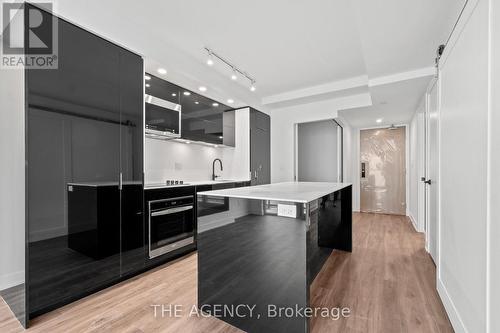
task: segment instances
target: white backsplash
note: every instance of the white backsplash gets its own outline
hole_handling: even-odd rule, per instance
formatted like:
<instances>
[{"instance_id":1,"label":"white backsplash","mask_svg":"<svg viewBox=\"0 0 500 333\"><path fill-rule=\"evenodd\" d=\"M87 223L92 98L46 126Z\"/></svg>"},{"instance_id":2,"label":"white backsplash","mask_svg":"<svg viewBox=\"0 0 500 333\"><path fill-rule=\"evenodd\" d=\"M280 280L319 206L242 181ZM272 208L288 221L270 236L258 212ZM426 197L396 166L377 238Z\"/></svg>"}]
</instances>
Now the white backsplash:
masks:
<instances>
[{"instance_id":1,"label":"white backsplash","mask_svg":"<svg viewBox=\"0 0 500 333\"><path fill-rule=\"evenodd\" d=\"M249 180L249 174L250 157L249 148L249 109L236 110L235 125L235 148L228 148L214 147L196 144L187 144L182 142L157 140L148 138L145 139L145 183L160 183L169 180L200 181L210 180L212 175L212 163L215 158L221 158L224 169L221 173L219 164L217 162L215 170L216 175L221 175L220 179Z\"/></svg>"}]
</instances>

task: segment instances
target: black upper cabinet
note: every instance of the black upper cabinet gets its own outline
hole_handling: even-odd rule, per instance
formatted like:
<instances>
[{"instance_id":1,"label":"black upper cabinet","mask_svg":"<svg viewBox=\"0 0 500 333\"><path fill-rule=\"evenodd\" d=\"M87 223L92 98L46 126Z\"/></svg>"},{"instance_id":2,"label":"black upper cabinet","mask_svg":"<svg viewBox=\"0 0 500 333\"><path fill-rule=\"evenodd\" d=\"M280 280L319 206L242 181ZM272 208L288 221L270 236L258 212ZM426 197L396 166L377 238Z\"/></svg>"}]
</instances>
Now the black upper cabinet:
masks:
<instances>
[{"instance_id":1,"label":"black upper cabinet","mask_svg":"<svg viewBox=\"0 0 500 333\"><path fill-rule=\"evenodd\" d=\"M148 73L146 73L146 78L150 78L145 80L145 93L149 95L157 97L161 99L169 101L176 104L181 104L180 96L182 93L181 88L171 83Z\"/></svg>"},{"instance_id":2,"label":"black upper cabinet","mask_svg":"<svg viewBox=\"0 0 500 333\"><path fill-rule=\"evenodd\" d=\"M181 126L181 138L188 140L205 142L213 144L234 146L234 119L233 126L227 126L223 118L223 114L228 111L233 109L228 106L220 103L211 99L188 90L149 74L146 75L151 78L146 81L146 93L181 105L182 109ZM229 140L224 138L229 137Z\"/></svg>"},{"instance_id":3,"label":"black upper cabinet","mask_svg":"<svg viewBox=\"0 0 500 333\"><path fill-rule=\"evenodd\" d=\"M56 18L58 27L58 69L26 69L27 175L27 226L28 314L32 317L73 301L115 282L131 272L139 270L145 266L143 208L143 135L144 131L143 62L141 57L64 20Z\"/></svg>"}]
</instances>

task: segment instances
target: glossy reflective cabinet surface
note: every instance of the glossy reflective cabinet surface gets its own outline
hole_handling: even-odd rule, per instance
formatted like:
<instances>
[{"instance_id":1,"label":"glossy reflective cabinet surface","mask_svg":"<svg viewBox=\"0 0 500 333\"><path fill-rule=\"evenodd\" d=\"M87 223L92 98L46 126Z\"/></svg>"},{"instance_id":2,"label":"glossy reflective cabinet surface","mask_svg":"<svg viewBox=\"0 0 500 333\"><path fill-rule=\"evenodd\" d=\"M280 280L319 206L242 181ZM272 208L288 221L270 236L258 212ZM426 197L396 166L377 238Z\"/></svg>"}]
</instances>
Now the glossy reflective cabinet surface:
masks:
<instances>
[{"instance_id":1,"label":"glossy reflective cabinet surface","mask_svg":"<svg viewBox=\"0 0 500 333\"><path fill-rule=\"evenodd\" d=\"M164 80L151 74L147 73L146 75L151 79L146 80L146 93L181 105L182 110L181 129L181 138L188 140L204 142L219 145L234 146L234 115L232 121L230 116L225 118L224 114L233 109L228 106Z\"/></svg>"},{"instance_id":2,"label":"glossy reflective cabinet surface","mask_svg":"<svg viewBox=\"0 0 500 333\"><path fill-rule=\"evenodd\" d=\"M228 211L222 214L200 216L200 213L206 204L206 194L198 194L198 232L197 236L198 266L198 307L222 320L247 332L309 332L309 320L298 312L287 316L275 316L275 308L304 309L311 305L309 288L333 250L352 251L352 185L341 189L306 203L296 202L284 202L226 196L218 197L228 201ZM294 207L295 214L285 216L279 213L279 204L284 204ZM239 306L242 312L215 312L219 308L235 308Z\"/></svg>"},{"instance_id":3,"label":"glossy reflective cabinet surface","mask_svg":"<svg viewBox=\"0 0 500 333\"><path fill-rule=\"evenodd\" d=\"M59 68L55 70L26 70L27 128L27 162L28 296L29 316L33 317L75 300L115 282L130 273L140 270L145 266L143 208L143 61L141 57L63 20L55 18L58 24L59 44Z\"/></svg>"},{"instance_id":4,"label":"glossy reflective cabinet surface","mask_svg":"<svg viewBox=\"0 0 500 333\"><path fill-rule=\"evenodd\" d=\"M270 118L268 115L256 110L252 109L250 111L250 161L251 183L253 185L269 184L271 182L270 171Z\"/></svg>"}]
</instances>

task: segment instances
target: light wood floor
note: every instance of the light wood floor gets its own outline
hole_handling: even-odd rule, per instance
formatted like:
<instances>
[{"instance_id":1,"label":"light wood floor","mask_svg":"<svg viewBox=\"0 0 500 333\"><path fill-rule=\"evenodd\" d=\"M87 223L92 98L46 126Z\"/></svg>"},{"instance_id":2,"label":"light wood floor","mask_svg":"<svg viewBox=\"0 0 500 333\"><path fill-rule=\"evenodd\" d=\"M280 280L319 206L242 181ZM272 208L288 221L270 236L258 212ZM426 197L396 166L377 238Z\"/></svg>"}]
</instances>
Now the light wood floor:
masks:
<instances>
[{"instance_id":1,"label":"light wood floor","mask_svg":"<svg viewBox=\"0 0 500 333\"><path fill-rule=\"evenodd\" d=\"M336 320L325 318L314 318L311 323L311 332L453 332L435 288L435 267L425 250L423 236L415 232L406 217L359 213L353 217L353 253L344 253L335 251L331 256L315 280L311 289L311 307L350 307L352 315L348 318ZM189 317L189 311L196 302L196 282L197 260L196 253L185 257L35 319L27 332L176 332L241 332L236 329L214 318ZM23 330L4 303L0 299L0 332L22 332ZM155 318L151 304L182 304L184 316L180 318L161 317Z\"/></svg>"}]
</instances>

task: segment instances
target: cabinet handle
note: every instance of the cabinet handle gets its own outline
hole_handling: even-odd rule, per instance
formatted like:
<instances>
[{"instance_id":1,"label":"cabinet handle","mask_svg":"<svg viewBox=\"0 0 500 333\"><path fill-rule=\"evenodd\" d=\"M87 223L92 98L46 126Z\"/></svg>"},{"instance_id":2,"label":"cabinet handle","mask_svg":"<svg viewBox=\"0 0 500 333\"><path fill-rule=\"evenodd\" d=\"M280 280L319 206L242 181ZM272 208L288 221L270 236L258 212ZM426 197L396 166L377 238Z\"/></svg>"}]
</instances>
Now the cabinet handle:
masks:
<instances>
[{"instance_id":1,"label":"cabinet handle","mask_svg":"<svg viewBox=\"0 0 500 333\"><path fill-rule=\"evenodd\" d=\"M171 214L172 214L194 209L192 205L188 205L190 206L181 207L177 207L163 210L159 211L151 212L151 216L153 217Z\"/></svg>"}]
</instances>

